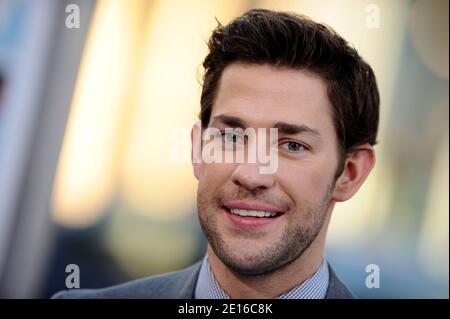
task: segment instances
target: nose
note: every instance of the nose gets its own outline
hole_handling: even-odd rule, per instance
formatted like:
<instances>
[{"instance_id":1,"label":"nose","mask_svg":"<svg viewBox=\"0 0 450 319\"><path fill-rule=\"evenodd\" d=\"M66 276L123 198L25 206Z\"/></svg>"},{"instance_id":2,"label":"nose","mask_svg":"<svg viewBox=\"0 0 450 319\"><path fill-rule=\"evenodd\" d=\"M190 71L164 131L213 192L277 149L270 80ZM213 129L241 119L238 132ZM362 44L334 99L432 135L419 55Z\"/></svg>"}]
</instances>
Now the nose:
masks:
<instances>
[{"instance_id":1,"label":"nose","mask_svg":"<svg viewBox=\"0 0 450 319\"><path fill-rule=\"evenodd\" d=\"M259 168L260 164L256 163L250 163L246 163L238 164L233 172L232 176L232 180L235 184L244 188L248 191L253 192L257 190L267 189L273 186L275 182L274 174L261 174Z\"/></svg>"}]
</instances>

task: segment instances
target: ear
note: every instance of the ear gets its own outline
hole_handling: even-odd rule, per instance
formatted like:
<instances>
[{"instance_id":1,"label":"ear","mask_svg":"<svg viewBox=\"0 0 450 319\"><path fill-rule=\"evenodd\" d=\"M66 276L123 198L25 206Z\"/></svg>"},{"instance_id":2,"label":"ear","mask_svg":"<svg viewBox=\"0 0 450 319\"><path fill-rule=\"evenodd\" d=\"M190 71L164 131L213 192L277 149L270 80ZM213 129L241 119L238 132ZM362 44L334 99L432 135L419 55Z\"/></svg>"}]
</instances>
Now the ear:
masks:
<instances>
[{"instance_id":1,"label":"ear","mask_svg":"<svg viewBox=\"0 0 450 319\"><path fill-rule=\"evenodd\" d=\"M191 161L193 166L194 174L197 180L199 179L201 168L201 147L202 142L201 137L202 133L201 126L201 121L199 120L194 123L194 124L191 130L191 146L192 144L191 153Z\"/></svg>"},{"instance_id":2,"label":"ear","mask_svg":"<svg viewBox=\"0 0 450 319\"><path fill-rule=\"evenodd\" d=\"M343 171L336 182L332 198L337 202L342 202L351 198L359 189L366 179L375 164L375 153L373 147L369 144L364 144L351 151L348 155L345 161L345 165Z\"/></svg>"}]
</instances>

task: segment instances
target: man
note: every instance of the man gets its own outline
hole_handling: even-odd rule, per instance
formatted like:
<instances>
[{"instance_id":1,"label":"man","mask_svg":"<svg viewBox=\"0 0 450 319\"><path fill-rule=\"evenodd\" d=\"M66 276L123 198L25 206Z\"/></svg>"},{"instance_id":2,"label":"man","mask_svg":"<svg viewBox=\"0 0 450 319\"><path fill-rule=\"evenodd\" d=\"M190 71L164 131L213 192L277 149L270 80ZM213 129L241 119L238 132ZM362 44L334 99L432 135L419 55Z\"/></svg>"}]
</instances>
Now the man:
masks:
<instances>
[{"instance_id":1,"label":"man","mask_svg":"<svg viewBox=\"0 0 450 319\"><path fill-rule=\"evenodd\" d=\"M199 182L197 202L200 223L209 243L206 256L203 260L182 271L147 278L100 290L78 290L56 294L57 298L353 298L352 294L338 278L324 257L324 247L328 225L335 203L347 200L355 194L367 177L375 163L374 146L376 142L379 113L379 95L373 71L347 42L329 28L298 15L259 9L250 11L225 26L219 25L214 31L209 41L209 53L204 61L205 73L201 100L200 125L195 125L192 131L194 173ZM249 161L249 150L256 140L261 141L271 128L277 129L277 134L257 146L267 145L276 152L276 170L261 172L262 160ZM199 159L196 150L204 150L210 142L221 141L222 151L235 153L239 147L247 153L247 160L226 162ZM254 128L258 133L251 139L241 131ZM205 133L212 130L219 133L211 136Z\"/></svg>"}]
</instances>

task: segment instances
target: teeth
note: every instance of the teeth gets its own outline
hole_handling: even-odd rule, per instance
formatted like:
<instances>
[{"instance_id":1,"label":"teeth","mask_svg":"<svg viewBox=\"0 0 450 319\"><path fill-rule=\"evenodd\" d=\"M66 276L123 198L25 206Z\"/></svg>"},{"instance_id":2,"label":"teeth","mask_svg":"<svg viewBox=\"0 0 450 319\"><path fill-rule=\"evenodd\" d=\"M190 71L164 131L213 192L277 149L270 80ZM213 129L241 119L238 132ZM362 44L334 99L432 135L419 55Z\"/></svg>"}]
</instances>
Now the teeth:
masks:
<instances>
[{"instance_id":1,"label":"teeth","mask_svg":"<svg viewBox=\"0 0 450 319\"><path fill-rule=\"evenodd\" d=\"M234 214L241 216L261 217L271 217L277 215L277 213L264 211L252 210L234 209L230 209L230 211Z\"/></svg>"}]
</instances>

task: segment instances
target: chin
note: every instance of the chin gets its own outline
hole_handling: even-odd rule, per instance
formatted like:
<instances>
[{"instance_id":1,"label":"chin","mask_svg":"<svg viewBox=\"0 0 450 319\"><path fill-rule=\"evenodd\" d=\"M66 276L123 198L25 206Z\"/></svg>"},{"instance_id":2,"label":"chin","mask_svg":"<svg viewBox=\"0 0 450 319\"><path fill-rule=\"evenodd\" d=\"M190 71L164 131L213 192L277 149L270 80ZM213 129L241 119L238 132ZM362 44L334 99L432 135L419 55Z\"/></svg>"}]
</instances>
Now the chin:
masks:
<instances>
[{"instance_id":1,"label":"chin","mask_svg":"<svg viewBox=\"0 0 450 319\"><path fill-rule=\"evenodd\" d=\"M267 263L254 263L230 262L228 259L228 262L224 264L230 269L237 274L245 276L259 276L264 275L270 273L274 271L272 267L268 267Z\"/></svg>"},{"instance_id":2,"label":"chin","mask_svg":"<svg viewBox=\"0 0 450 319\"><path fill-rule=\"evenodd\" d=\"M222 253L218 255L219 259L231 270L237 274L241 275L250 276L255 276L262 275L270 273L279 268L279 266L268 263L267 257L264 257L263 249L257 251L258 253L246 251L241 252L241 251L235 249L231 249L233 253L227 253L222 251Z\"/></svg>"}]
</instances>

